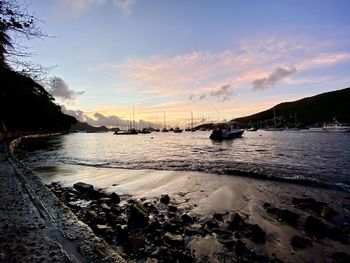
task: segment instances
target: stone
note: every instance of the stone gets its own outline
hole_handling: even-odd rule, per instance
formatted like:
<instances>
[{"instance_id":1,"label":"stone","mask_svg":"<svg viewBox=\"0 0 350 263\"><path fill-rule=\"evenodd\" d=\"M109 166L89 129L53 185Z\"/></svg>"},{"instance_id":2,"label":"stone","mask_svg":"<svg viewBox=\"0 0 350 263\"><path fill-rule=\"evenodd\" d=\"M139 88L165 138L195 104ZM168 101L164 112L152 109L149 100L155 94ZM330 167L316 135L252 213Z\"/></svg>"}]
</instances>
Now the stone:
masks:
<instances>
[{"instance_id":1,"label":"stone","mask_svg":"<svg viewBox=\"0 0 350 263\"><path fill-rule=\"evenodd\" d=\"M177 207L173 205L169 205L168 208L169 211L172 212L177 212L178 210L178 208Z\"/></svg>"},{"instance_id":2,"label":"stone","mask_svg":"<svg viewBox=\"0 0 350 263\"><path fill-rule=\"evenodd\" d=\"M238 240L235 246L235 249L234 250L237 255L241 255L242 254L247 250L246 246L244 242L240 240Z\"/></svg>"},{"instance_id":3,"label":"stone","mask_svg":"<svg viewBox=\"0 0 350 263\"><path fill-rule=\"evenodd\" d=\"M309 239L299 236L296 235L292 237L290 242L293 248L296 249L303 249L310 248L314 245L312 243Z\"/></svg>"},{"instance_id":4,"label":"stone","mask_svg":"<svg viewBox=\"0 0 350 263\"><path fill-rule=\"evenodd\" d=\"M181 218L185 224L192 224L193 222L193 221L192 217L187 214L183 214L182 216L181 214Z\"/></svg>"},{"instance_id":5,"label":"stone","mask_svg":"<svg viewBox=\"0 0 350 263\"><path fill-rule=\"evenodd\" d=\"M199 233L200 232L198 228L189 226L187 227L185 227L184 231L185 235L191 236L194 235L198 235Z\"/></svg>"},{"instance_id":6,"label":"stone","mask_svg":"<svg viewBox=\"0 0 350 263\"><path fill-rule=\"evenodd\" d=\"M239 214L235 212L231 212L228 217L228 219L227 223L228 223L230 227L235 228L237 228L240 223L242 222L242 218Z\"/></svg>"},{"instance_id":7,"label":"stone","mask_svg":"<svg viewBox=\"0 0 350 263\"><path fill-rule=\"evenodd\" d=\"M80 182L73 184L73 188L77 190L82 193L87 193L92 190L93 190L93 185L81 182Z\"/></svg>"},{"instance_id":8,"label":"stone","mask_svg":"<svg viewBox=\"0 0 350 263\"><path fill-rule=\"evenodd\" d=\"M219 228L219 225L215 222L213 222L209 220L209 221L206 222L206 224L207 228L212 229Z\"/></svg>"},{"instance_id":9,"label":"stone","mask_svg":"<svg viewBox=\"0 0 350 263\"><path fill-rule=\"evenodd\" d=\"M139 204L135 204L130 207L130 211L128 217L128 223L129 227L133 228L144 227L148 225L149 219L149 214L147 210L143 205Z\"/></svg>"},{"instance_id":10,"label":"stone","mask_svg":"<svg viewBox=\"0 0 350 263\"><path fill-rule=\"evenodd\" d=\"M130 245L134 250L138 250L145 247L147 243L144 237L138 236L129 236L129 241Z\"/></svg>"},{"instance_id":11,"label":"stone","mask_svg":"<svg viewBox=\"0 0 350 263\"><path fill-rule=\"evenodd\" d=\"M146 258L145 263L158 263L159 262L156 258L152 258L148 257L150 258Z\"/></svg>"},{"instance_id":12,"label":"stone","mask_svg":"<svg viewBox=\"0 0 350 263\"><path fill-rule=\"evenodd\" d=\"M255 224L246 223L243 228L242 231L243 234L248 238L257 243L261 243L264 244L265 242L266 233L261 229L259 225Z\"/></svg>"},{"instance_id":13,"label":"stone","mask_svg":"<svg viewBox=\"0 0 350 263\"><path fill-rule=\"evenodd\" d=\"M100 203L105 203L110 204L111 202L111 198L107 197L102 197L104 198L99 198L98 201Z\"/></svg>"},{"instance_id":14,"label":"stone","mask_svg":"<svg viewBox=\"0 0 350 263\"><path fill-rule=\"evenodd\" d=\"M228 247L230 247L234 245L235 243L235 239L232 237L222 237L218 238L218 241L222 244Z\"/></svg>"},{"instance_id":15,"label":"stone","mask_svg":"<svg viewBox=\"0 0 350 263\"><path fill-rule=\"evenodd\" d=\"M312 198L293 198L291 203L303 209L307 209L316 213L319 214L322 209L325 205L325 203L316 201Z\"/></svg>"},{"instance_id":16,"label":"stone","mask_svg":"<svg viewBox=\"0 0 350 263\"><path fill-rule=\"evenodd\" d=\"M175 245L178 246L183 245L184 240L182 236L183 235L173 234L169 232L168 232L164 234L164 240L171 245Z\"/></svg>"},{"instance_id":17,"label":"stone","mask_svg":"<svg viewBox=\"0 0 350 263\"><path fill-rule=\"evenodd\" d=\"M319 238L321 238L327 236L329 233L329 229L322 221L317 218L316 218L313 216L308 216L305 222L305 230L307 233Z\"/></svg>"},{"instance_id":18,"label":"stone","mask_svg":"<svg viewBox=\"0 0 350 263\"><path fill-rule=\"evenodd\" d=\"M162 195L160 199L160 202L163 204L167 204L165 205L169 204L170 200L170 199L169 195Z\"/></svg>"},{"instance_id":19,"label":"stone","mask_svg":"<svg viewBox=\"0 0 350 263\"><path fill-rule=\"evenodd\" d=\"M344 252L337 252L333 253L330 257L331 257L333 262L336 263L346 263L350 262L350 255Z\"/></svg>"},{"instance_id":20,"label":"stone","mask_svg":"<svg viewBox=\"0 0 350 263\"><path fill-rule=\"evenodd\" d=\"M95 211L91 210L87 212L86 215L87 220L90 221L94 222L97 221L98 217L98 215Z\"/></svg>"},{"instance_id":21,"label":"stone","mask_svg":"<svg viewBox=\"0 0 350 263\"><path fill-rule=\"evenodd\" d=\"M101 233L106 232L106 231L111 229L111 227L107 225L103 224L104 225L100 224L97 224L96 227L97 232Z\"/></svg>"},{"instance_id":22,"label":"stone","mask_svg":"<svg viewBox=\"0 0 350 263\"><path fill-rule=\"evenodd\" d=\"M335 216L338 214L335 210L329 207L324 207L323 209L322 207L321 214L320 212L321 217L327 219L325 220L330 220Z\"/></svg>"},{"instance_id":23,"label":"stone","mask_svg":"<svg viewBox=\"0 0 350 263\"><path fill-rule=\"evenodd\" d=\"M221 221L223 219L223 215L218 213L214 213L213 216L214 219Z\"/></svg>"},{"instance_id":24,"label":"stone","mask_svg":"<svg viewBox=\"0 0 350 263\"><path fill-rule=\"evenodd\" d=\"M119 195L114 192L112 192L109 196L110 199L111 197L111 201L115 203L119 203L120 201L120 199Z\"/></svg>"},{"instance_id":25,"label":"stone","mask_svg":"<svg viewBox=\"0 0 350 263\"><path fill-rule=\"evenodd\" d=\"M111 210L111 206L110 208L106 203L102 203L100 206L103 210L110 211Z\"/></svg>"},{"instance_id":26,"label":"stone","mask_svg":"<svg viewBox=\"0 0 350 263\"><path fill-rule=\"evenodd\" d=\"M273 207L269 206L271 207L266 208L266 212L273 215L279 220L288 224L288 225L295 226L297 225L297 222L300 217L299 215L295 213L285 209L281 209Z\"/></svg>"}]
</instances>

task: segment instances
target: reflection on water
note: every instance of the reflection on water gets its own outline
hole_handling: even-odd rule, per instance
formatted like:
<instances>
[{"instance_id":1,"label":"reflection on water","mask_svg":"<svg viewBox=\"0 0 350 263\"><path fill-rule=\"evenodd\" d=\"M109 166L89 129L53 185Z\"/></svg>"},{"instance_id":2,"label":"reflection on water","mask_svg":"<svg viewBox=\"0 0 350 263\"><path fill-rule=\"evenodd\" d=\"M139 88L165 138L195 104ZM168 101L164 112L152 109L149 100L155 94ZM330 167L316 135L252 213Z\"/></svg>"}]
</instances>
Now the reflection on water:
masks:
<instances>
[{"instance_id":1,"label":"reflection on water","mask_svg":"<svg viewBox=\"0 0 350 263\"><path fill-rule=\"evenodd\" d=\"M350 133L298 132L245 132L243 138L220 142L210 140L208 132L198 132L141 134L133 136L116 136L111 133L85 134L78 133L55 137L43 140L39 143L33 142L25 143L25 148L30 150L20 153L20 158L35 169L56 164L65 164L112 168L174 170L198 171L219 174L236 174L247 176L281 179L291 179L303 182L313 181L346 189L350 187Z\"/></svg>"}]
</instances>

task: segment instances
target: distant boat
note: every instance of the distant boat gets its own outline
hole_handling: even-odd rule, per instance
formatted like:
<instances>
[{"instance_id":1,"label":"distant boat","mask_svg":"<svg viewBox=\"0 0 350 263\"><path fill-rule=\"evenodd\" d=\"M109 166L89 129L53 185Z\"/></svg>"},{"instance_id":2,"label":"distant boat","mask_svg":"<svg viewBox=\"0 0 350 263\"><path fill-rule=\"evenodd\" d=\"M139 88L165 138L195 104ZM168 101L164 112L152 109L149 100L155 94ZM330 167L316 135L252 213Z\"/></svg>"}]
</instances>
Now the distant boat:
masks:
<instances>
[{"instance_id":1,"label":"distant boat","mask_svg":"<svg viewBox=\"0 0 350 263\"><path fill-rule=\"evenodd\" d=\"M283 128L278 128L276 124L276 119L275 108L273 108L274 120L274 127L268 127L263 129L263 130L268 131L281 131L285 130L284 126Z\"/></svg>"},{"instance_id":2,"label":"distant boat","mask_svg":"<svg viewBox=\"0 0 350 263\"><path fill-rule=\"evenodd\" d=\"M227 129L222 129L218 128L213 130L209 138L213 140L224 140L237 138L241 137L245 130L246 129L233 129L232 127Z\"/></svg>"},{"instance_id":3,"label":"distant boat","mask_svg":"<svg viewBox=\"0 0 350 263\"><path fill-rule=\"evenodd\" d=\"M164 113L164 126L162 130L160 131L165 132L169 132L169 131L166 127L165 115L165 111Z\"/></svg>"},{"instance_id":4,"label":"distant boat","mask_svg":"<svg viewBox=\"0 0 350 263\"><path fill-rule=\"evenodd\" d=\"M284 128L270 127L268 128L266 128L262 130L269 131L282 131L286 129Z\"/></svg>"},{"instance_id":5,"label":"distant boat","mask_svg":"<svg viewBox=\"0 0 350 263\"><path fill-rule=\"evenodd\" d=\"M147 134L151 133L151 129L149 128L144 128L139 132L142 134Z\"/></svg>"},{"instance_id":6,"label":"distant boat","mask_svg":"<svg viewBox=\"0 0 350 263\"><path fill-rule=\"evenodd\" d=\"M182 133L183 130L178 127L177 127L174 129L174 133Z\"/></svg>"},{"instance_id":7,"label":"distant boat","mask_svg":"<svg viewBox=\"0 0 350 263\"><path fill-rule=\"evenodd\" d=\"M255 127L250 127L252 128L247 129L247 131L255 131L259 130Z\"/></svg>"},{"instance_id":8,"label":"distant boat","mask_svg":"<svg viewBox=\"0 0 350 263\"><path fill-rule=\"evenodd\" d=\"M137 129L130 129L126 131L118 132L119 131L114 132L114 135L137 135L138 133L139 132L135 130Z\"/></svg>"},{"instance_id":9,"label":"distant boat","mask_svg":"<svg viewBox=\"0 0 350 263\"><path fill-rule=\"evenodd\" d=\"M335 123L325 124L322 126L322 130L324 131L333 132L350 132L350 124L343 123L337 122L333 122Z\"/></svg>"}]
</instances>

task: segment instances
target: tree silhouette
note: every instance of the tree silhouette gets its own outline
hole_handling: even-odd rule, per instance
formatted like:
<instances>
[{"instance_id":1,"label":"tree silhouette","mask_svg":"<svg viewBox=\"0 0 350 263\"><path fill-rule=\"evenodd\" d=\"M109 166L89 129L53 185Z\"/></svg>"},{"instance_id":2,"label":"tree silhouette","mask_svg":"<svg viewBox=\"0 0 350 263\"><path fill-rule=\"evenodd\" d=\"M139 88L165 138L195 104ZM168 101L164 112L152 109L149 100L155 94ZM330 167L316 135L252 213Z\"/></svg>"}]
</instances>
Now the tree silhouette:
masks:
<instances>
[{"instance_id":1,"label":"tree silhouette","mask_svg":"<svg viewBox=\"0 0 350 263\"><path fill-rule=\"evenodd\" d=\"M54 103L54 99L44 88L44 87L30 77L27 71L17 72L13 70L14 61L10 58L24 56L27 54L22 52L21 48L18 44L14 42L10 36L20 35L29 39L33 37L42 37L44 35L37 26L38 19L33 15L29 14L26 7L22 8L13 0L0 0L0 130L21 131L40 131L65 130L69 129L70 125L76 121L74 117L66 115L61 112L61 107Z\"/></svg>"}]
</instances>

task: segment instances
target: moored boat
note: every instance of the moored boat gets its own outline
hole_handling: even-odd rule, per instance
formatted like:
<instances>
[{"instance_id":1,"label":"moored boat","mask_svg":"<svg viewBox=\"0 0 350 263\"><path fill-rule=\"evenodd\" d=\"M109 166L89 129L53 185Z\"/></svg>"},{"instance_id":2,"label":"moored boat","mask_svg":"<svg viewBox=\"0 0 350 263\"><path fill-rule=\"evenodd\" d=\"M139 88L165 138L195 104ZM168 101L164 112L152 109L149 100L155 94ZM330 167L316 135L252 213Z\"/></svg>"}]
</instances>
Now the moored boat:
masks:
<instances>
[{"instance_id":1,"label":"moored boat","mask_svg":"<svg viewBox=\"0 0 350 263\"><path fill-rule=\"evenodd\" d=\"M129 130L121 132L117 132L119 131L114 132L114 135L136 135L139 133L135 130L137 129L129 129Z\"/></svg>"},{"instance_id":2,"label":"moored boat","mask_svg":"<svg viewBox=\"0 0 350 263\"><path fill-rule=\"evenodd\" d=\"M323 132L324 131L335 132L350 132L350 124L337 122L335 122L333 123L324 124L322 127Z\"/></svg>"},{"instance_id":3,"label":"moored boat","mask_svg":"<svg viewBox=\"0 0 350 263\"><path fill-rule=\"evenodd\" d=\"M246 129L235 129L231 128L227 129L222 129L218 128L213 130L209 138L213 140L224 140L237 138L241 137L245 130Z\"/></svg>"},{"instance_id":4,"label":"moored boat","mask_svg":"<svg viewBox=\"0 0 350 263\"><path fill-rule=\"evenodd\" d=\"M177 127L174 129L174 133L182 133L183 130L178 127Z\"/></svg>"}]
</instances>

